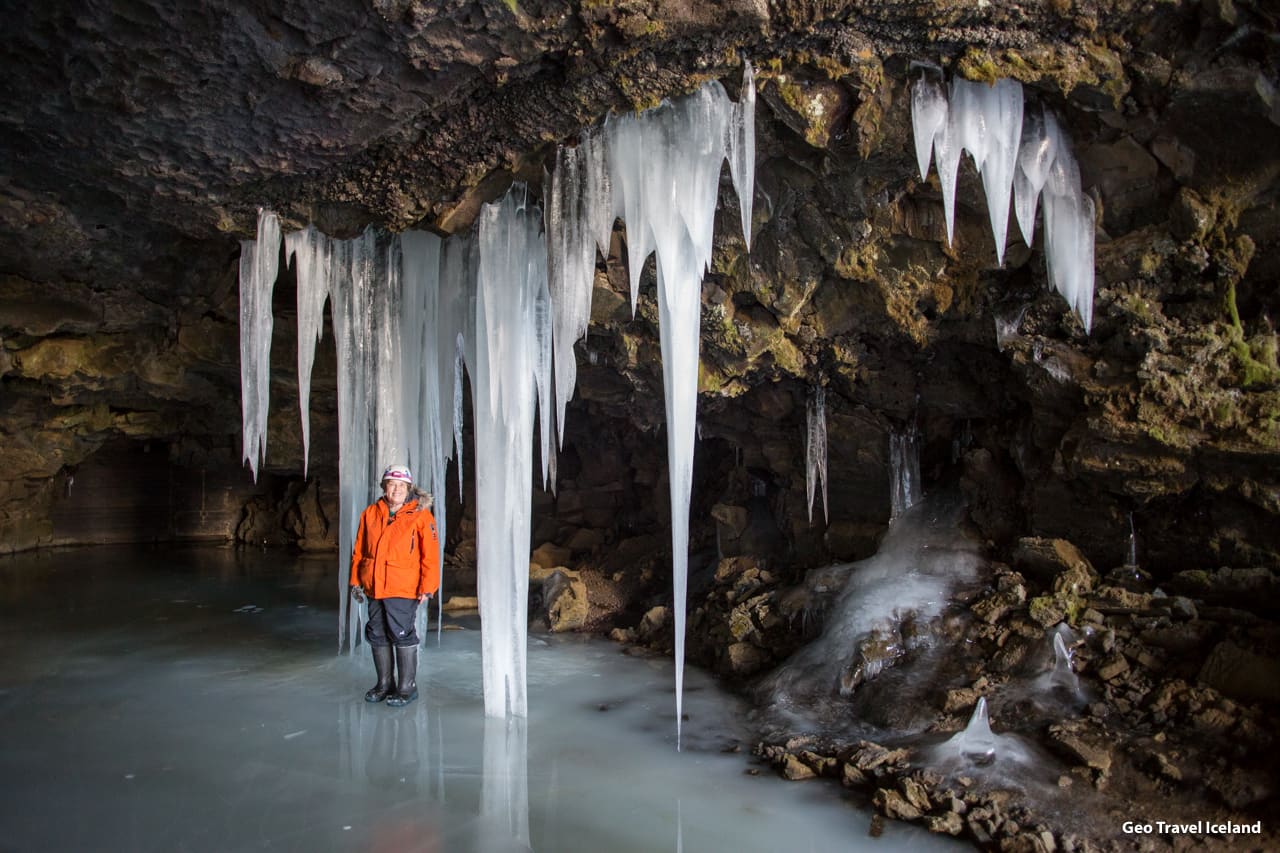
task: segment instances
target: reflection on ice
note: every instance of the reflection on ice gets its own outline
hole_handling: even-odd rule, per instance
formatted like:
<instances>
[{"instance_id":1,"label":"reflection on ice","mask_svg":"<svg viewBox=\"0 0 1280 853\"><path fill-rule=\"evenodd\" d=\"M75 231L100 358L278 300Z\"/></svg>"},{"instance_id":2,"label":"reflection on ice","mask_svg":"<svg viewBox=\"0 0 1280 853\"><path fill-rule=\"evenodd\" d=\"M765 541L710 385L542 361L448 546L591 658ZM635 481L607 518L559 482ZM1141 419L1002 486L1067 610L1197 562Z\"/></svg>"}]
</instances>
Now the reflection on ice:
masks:
<instances>
[{"instance_id":1,"label":"reflection on ice","mask_svg":"<svg viewBox=\"0 0 1280 853\"><path fill-rule=\"evenodd\" d=\"M455 622L420 653L420 701L399 710L362 701L372 670L367 658L332 655L331 558L283 565L279 553L106 548L17 557L0 562L0 720L7 742L0 754L0 777L13 781L0 801L5 846L20 850L130 849L135 851L284 849L313 850L700 850L856 849L868 816L851 810L833 786L789 784L767 772L749 776L743 708L696 669L688 674L683 753L671 749L672 661L625 656L616 645L582 638L530 637L528 676L531 712L527 722L485 719L480 681L480 638L476 623ZM879 850L940 848L954 843L896 823L866 844ZM65 627L44 640L38 662L24 651L33 632L55 622ZM248 601L261 610L234 613Z\"/></svg>"},{"instance_id":2,"label":"reflection on ice","mask_svg":"<svg viewBox=\"0 0 1280 853\"><path fill-rule=\"evenodd\" d=\"M480 850L530 850L528 779L527 764L527 720L519 717L496 718L487 716L484 725L483 748L484 772L482 786Z\"/></svg>"}]
</instances>

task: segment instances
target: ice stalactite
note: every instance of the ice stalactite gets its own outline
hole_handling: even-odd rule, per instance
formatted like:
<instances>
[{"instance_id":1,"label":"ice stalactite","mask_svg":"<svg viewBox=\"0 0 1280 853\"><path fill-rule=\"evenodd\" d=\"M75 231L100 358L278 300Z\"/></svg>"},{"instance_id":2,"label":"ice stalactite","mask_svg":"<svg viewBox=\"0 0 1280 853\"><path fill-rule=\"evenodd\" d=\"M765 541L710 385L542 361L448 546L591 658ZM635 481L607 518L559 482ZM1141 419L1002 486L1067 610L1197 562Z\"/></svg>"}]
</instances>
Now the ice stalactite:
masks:
<instances>
[{"instance_id":1,"label":"ice stalactite","mask_svg":"<svg viewBox=\"0 0 1280 853\"><path fill-rule=\"evenodd\" d=\"M1050 282L1076 313L1087 331L1091 328L1094 282L1094 202L1081 189L1078 165L1071 153L1069 140L1052 114L1037 105L1025 110L1021 84L1010 80L998 80L993 86L955 78L946 97L940 84L923 77L912 88L912 117L917 161L923 178L927 173L931 145L942 191L948 243L954 240L955 183L962 151L969 151L983 180L998 263L1003 262L1011 197L1016 220L1027 246L1032 245L1036 207L1043 207L1045 258Z\"/></svg>"},{"instance_id":2,"label":"ice stalactite","mask_svg":"<svg viewBox=\"0 0 1280 853\"><path fill-rule=\"evenodd\" d=\"M1016 219L1026 245L1033 245L1036 214L1040 196L1056 154L1056 136L1046 133L1046 114L1041 107L1025 110L1018 157L1018 168L1015 172L1014 185L1014 202Z\"/></svg>"},{"instance_id":3,"label":"ice stalactite","mask_svg":"<svg viewBox=\"0 0 1280 853\"><path fill-rule=\"evenodd\" d=\"M1069 141L1051 113L1045 113L1045 133L1054 137L1055 154L1042 194L1046 257L1051 283L1075 310L1086 330L1091 328L1094 282L1094 236L1095 208L1092 199L1081 191L1079 167L1071 153Z\"/></svg>"},{"instance_id":4,"label":"ice stalactite","mask_svg":"<svg viewBox=\"0 0 1280 853\"><path fill-rule=\"evenodd\" d=\"M711 260L714 219L722 163L731 152L738 165L731 177L744 181L738 186L740 205L749 205L752 191L744 182L753 180L754 130L744 127L754 114L750 67L745 70L742 104L735 106L717 82L707 83L696 93L641 114L612 119L605 127L615 212L622 214L626 225L633 311L641 270L650 250L655 251L670 477L675 628L677 747L681 728L687 570L688 519L695 437L702 276ZM749 225L750 211L745 208L741 219Z\"/></svg>"},{"instance_id":5,"label":"ice stalactite","mask_svg":"<svg viewBox=\"0 0 1280 853\"><path fill-rule=\"evenodd\" d=\"M456 235L445 242L441 263L441 271L439 327L435 343L437 348L436 360L442 394L451 386L452 392L441 402L444 407L442 429L446 434L452 429L454 456L457 470L459 498L463 493L463 374L475 364L474 322L476 303L476 270L478 265L475 239L470 235Z\"/></svg>"},{"instance_id":6,"label":"ice stalactite","mask_svg":"<svg viewBox=\"0 0 1280 853\"><path fill-rule=\"evenodd\" d=\"M677 742L682 696L688 518L695 430L702 275L711 261L714 218L723 162L728 159L748 242L754 177L754 81L748 65L739 104L732 103L718 82L642 115L622 117L584 135L578 148L559 152L555 174L548 177L546 240L537 211L517 187L498 203L484 206L475 232L441 241L427 234L380 237L371 230L351 241L330 240L312 229L290 236L289 245L300 266L300 395L306 424L311 367L326 295L330 299L339 364L340 552L339 590L343 603L338 645L345 650L360 644L358 612L346 603L347 566L360 511L375 496L378 467L396 459L412 462L421 483L437 495L437 518L443 530L446 459L455 458L462 495L462 370L471 376L476 441L479 589L484 631L486 714L523 716L526 712L524 667L534 405L539 411L544 484L554 482L555 453L576 379L574 345L586 331L598 247L607 251L615 218L626 217L633 309L642 268L655 249L671 473L673 572L676 624ZM246 243L243 281L253 282L257 253Z\"/></svg>"},{"instance_id":7,"label":"ice stalactite","mask_svg":"<svg viewBox=\"0 0 1280 853\"><path fill-rule=\"evenodd\" d=\"M922 492L919 462L918 432L913 425L900 432L890 433L891 519L895 519L918 502L922 496Z\"/></svg>"},{"instance_id":8,"label":"ice stalactite","mask_svg":"<svg viewBox=\"0 0 1280 853\"><path fill-rule=\"evenodd\" d=\"M912 86L912 122L915 147L920 176L922 181L927 179L935 138L944 128L947 120L948 104L945 93L940 84L928 79L922 72L921 79ZM947 237L950 241L950 230Z\"/></svg>"},{"instance_id":9,"label":"ice stalactite","mask_svg":"<svg viewBox=\"0 0 1280 853\"><path fill-rule=\"evenodd\" d=\"M998 265L1002 265L1006 242L1014 173L1018 166L1018 156L1023 118L1023 96L1021 84L1011 80L999 80L990 88L984 87L983 111L988 134L986 155L981 175L988 204L989 217L996 249Z\"/></svg>"},{"instance_id":10,"label":"ice stalactite","mask_svg":"<svg viewBox=\"0 0 1280 853\"><path fill-rule=\"evenodd\" d=\"M808 501L808 516L811 524L813 519L812 512L816 485L820 481L825 521L829 522L829 507L827 489L827 462L828 456L825 399L825 389L819 385L812 388L807 404L805 459L806 463L806 486Z\"/></svg>"},{"instance_id":11,"label":"ice stalactite","mask_svg":"<svg viewBox=\"0 0 1280 853\"><path fill-rule=\"evenodd\" d=\"M334 243L333 262L336 268L331 285L332 314L339 375L337 381L339 433L339 556L338 587L340 599L339 650L353 651L360 642L360 611L347 596L348 579L343 558L350 559L359 517L370 491L370 431L364 362L368 346L361 329L368 326L366 294L360 291L352 276L356 257L369 250L362 244L372 241L371 231L366 233L361 239Z\"/></svg>"},{"instance_id":12,"label":"ice stalactite","mask_svg":"<svg viewBox=\"0 0 1280 853\"><path fill-rule=\"evenodd\" d=\"M534 411L540 363L536 310L547 289L546 248L541 232L540 212L527 203L523 187L516 186L500 202L483 206L478 223L479 261L476 280L475 359L471 366L475 431L477 499L477 560L478 592L483 630L482 643L485 707L487 716L526 716L526 657Z\"/></svg>"},{"instance_id":13,"label":"ice stalactite","mask_svg":"<svg viewBox=\"0 0 1280 853\"><path fill-rule=\"evenodd\" d=\"M257 225L256 241L242 241L239 274L240 298L240 341L242 396L242 430L243 458L250 466L255 482L261 465L265 460L269 395L270 350L273 326L272 295L277 274L281 240L280 226L276 214L260 208Z\"/></svg>"},{"instance_id":14,"label":"ice stalactite","mask_svg":"<svg viewBox=\"0 0 1280 853\"><path fill-rule=\"evenodd\" d=\"M400 236L401 280L402 297L400 323L402 387L399 411L402 420L401 433L408 442L408 461L417 478L417 485L437 498L432 508L440 535L438 551L442 589L444 581L444 532L447 528L446 474L452 436L444 416L452 410L444 405L445 396L452 396L453 378L446 376L448 395L442 387L442 373L437 366L439 355L437 339L441 325L441 239L432 233L407 231ZM418 612L419 633L424 635L427 623L427 607Z\"/></svg>"},{"instance_id":15,"label":"ice stalactite","mask_svg":"<svg viewBox=\"0 0 1280 853\"><path fill-rule=\"evenodd\" d=\"M750 63L746 61L738 104L734 104L728 125L726 142L732 182L739 199L741 225L745 245L749 251L751 244L755 165L755 132L754 128L755 96L754 70Z\"/></svg>"},{"instance_id":16,"label":"ice stalactite","mask_svg":"<svg viewBox=\"0 0 1280 853\"><path fill-rule=\"evenodd\" d=\"M295 266L297 286L297 307L298 339L297 372L304 458L304 478L309 468L310 421L309 394L316 346L323 336L323 321L324 305L330 294L333 271L333 254L332 241L310 224L305 230L288 233L284 238L286 259L292 258Z\"/></svg>"},{"instance_id":17,"label":"ice stalactite","mask_svg":"<svg viewBox=\"0 0 1280 853\"><path fill-rule=\"evenodd\" d=\"M565 410L576 386L576 367L575 344L587 334L598 248L607 257L615 214L606 157L606 137L599 130L583 132L577 147L560 147L557 152L555 170L546 177L545 217L548 252L548 283L553 319L552 345L554 350L555 422L557 426L557 447L562 446Z\"/></svg>"}]
</instances>

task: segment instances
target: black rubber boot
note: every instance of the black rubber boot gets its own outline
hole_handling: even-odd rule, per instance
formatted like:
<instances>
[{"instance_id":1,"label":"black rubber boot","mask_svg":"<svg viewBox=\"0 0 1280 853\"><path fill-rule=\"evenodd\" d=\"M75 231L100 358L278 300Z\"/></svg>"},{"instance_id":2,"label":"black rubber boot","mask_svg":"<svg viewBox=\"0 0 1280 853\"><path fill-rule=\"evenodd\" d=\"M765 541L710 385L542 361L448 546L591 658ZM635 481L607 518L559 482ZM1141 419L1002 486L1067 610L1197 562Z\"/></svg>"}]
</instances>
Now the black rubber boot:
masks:
<instances>
[{"instance_id":1,"label":"black rubber boot","mask_svg":"<svg viewBox=\"0 0 1280 853\"><path fill-rule=\"evenodd\" d=\"M416 685L416 675L418 652L417 645L395 647L396 664L399 675L397 690L387 698L387 705L397 707L405 705L415 700L418 696L418 691Z\"/></svg>"},{"instance_id":2,"label":"black rubber boot","mask_svg":"<svg viewBox=\"0 0 1280 853\"><path fill-rule=\"evenodd\" d=\"M371 646L377 679L377 684L365 694L365 701L372 703L381 702L390 695L394 695L395 689L393 674L392 646Z\"/></svg>"}]
</instances>

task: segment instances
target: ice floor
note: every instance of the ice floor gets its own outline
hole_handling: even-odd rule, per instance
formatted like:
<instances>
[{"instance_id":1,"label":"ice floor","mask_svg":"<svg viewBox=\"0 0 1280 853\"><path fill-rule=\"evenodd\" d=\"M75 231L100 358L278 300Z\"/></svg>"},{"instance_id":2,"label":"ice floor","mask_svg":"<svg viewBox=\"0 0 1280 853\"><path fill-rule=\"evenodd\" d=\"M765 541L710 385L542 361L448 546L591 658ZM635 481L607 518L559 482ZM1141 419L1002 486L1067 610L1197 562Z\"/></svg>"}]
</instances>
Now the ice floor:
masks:
<instances>
[{"instance_id":1,"label":"ice floor","mask_svg":"<svg viewBox=\"0 0 1280 853\"><path fill-rule=\"evenodd\" d=\"M361 697L373 679L366 648L353 658L336 656L336 573L332 556L306 561L278 552L114 547L64 550L0 558L0 851L129 851L347 850L402 851L744 851L917 850L957 845L909 826L888 821L882 838L869 838L870 812L847 804L836 784L784 782L749 756L749 735L735 724L736 702L695 669L686 677L684 752L674 750L672 662L627 656L613 643L576 637L530 637L528 721L508 722L483 717L478 622L453 623L422 652L420 700L401 710L365 703Z\"/></svg>"}]
</instances>

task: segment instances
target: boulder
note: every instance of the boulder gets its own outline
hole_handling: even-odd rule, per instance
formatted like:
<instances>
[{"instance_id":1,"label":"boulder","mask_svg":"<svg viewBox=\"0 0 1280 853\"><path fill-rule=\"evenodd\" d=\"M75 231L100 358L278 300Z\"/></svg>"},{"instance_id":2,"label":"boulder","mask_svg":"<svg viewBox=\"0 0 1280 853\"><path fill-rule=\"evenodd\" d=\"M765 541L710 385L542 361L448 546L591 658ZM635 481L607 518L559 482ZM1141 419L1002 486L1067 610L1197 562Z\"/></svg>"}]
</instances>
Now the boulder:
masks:
<instances>
[{"instance_id":1,"label":"boulder","mask_svg":"<svg viewBox=\"0 0 1280 853\"><path fill-rule=\"evenodd\" d=\"M1098 580L1098 574L1084 555L1071 543L1065 540L1033 537L1024 537L1018 541L1013 554L1014 565L1025 575L1058 592L1084 593L1090 591Z\"/></svg>"},{"instance_id":2,"label":"boulder","mask_svg":"<svg viewBox=\"0 0 1280 853\"><path fill-rule=\"evenodd\" d=\"M546 569L569 565L572 555L571 549L546 542L536 548L531 555L531 563Z\"/></svg>"},{"instance_id":3,"label":"boulder","mask_svg":"<svg viewBox=\"0 0 1280 853\"><path fill-rule=\"evenodd\" d=\"M1210 653L1199 673L1199 680L1226 695L1241 701L1259 701L1275 704L1280 702L1280 660L1253 652L1227 640L1217 644Z\"/></svg>"},{"instance_id":4,"label":"boulder","mask_svg":"<svg viewBox=\"0 0 1280 853\"><path fill-rule=\"evenodd\" d=\"M543 583L543 599L546 609L548 627L553 632L562 632L579 630L586 626L590 611L586 583L575 574L564 571L555 571Z\"/></svg>"}]
</instances>

